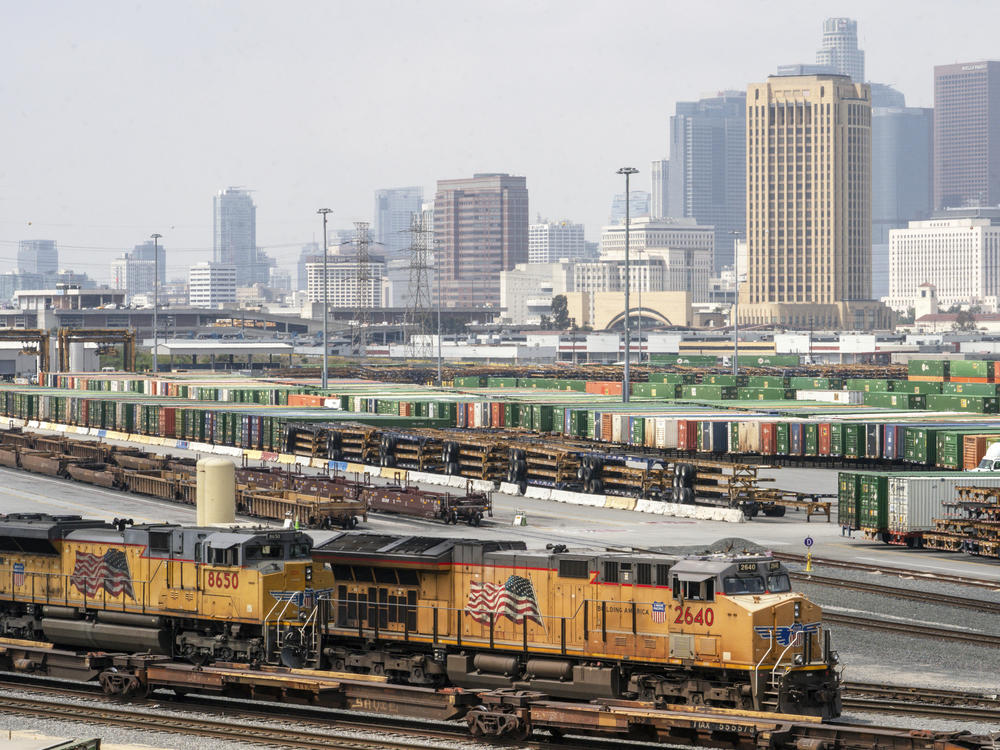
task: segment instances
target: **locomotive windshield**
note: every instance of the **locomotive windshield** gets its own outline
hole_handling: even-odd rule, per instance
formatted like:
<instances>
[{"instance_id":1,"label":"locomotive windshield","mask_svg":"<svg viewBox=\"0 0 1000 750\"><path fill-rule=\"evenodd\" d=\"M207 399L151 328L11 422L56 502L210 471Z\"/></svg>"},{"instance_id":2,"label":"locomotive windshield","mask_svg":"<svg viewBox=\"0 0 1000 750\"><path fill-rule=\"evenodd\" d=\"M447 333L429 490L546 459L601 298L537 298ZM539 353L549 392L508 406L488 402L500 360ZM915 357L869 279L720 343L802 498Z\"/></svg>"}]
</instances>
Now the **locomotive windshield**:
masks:
<instances>
[{"instance_id":1,"label":"locomotive windshield","mask_svg":"<svg viewBox=\"0 0 1000 750\"><path fill-rule=\"evenodd\" d=\"M759 576L739 577L734 576L723 578L724 590L726 595L747 595L769 593L785 593L791 590L789 578L786 573L775 573L767 576L766 585L763 577Z\"/></svg>"},{"instance_id":2,"label":"locomotive windshield","mask_svg":"<svg viewBox=\"0 0 1000 750\"><path fill-rule=\"evenodd\" d=\"M733 576L724 578L724 590L726 595L736 595L759 594L765 593L765 585L763 580L760 576L742 577L737 577Z\"/></svg>"}]
</instances>

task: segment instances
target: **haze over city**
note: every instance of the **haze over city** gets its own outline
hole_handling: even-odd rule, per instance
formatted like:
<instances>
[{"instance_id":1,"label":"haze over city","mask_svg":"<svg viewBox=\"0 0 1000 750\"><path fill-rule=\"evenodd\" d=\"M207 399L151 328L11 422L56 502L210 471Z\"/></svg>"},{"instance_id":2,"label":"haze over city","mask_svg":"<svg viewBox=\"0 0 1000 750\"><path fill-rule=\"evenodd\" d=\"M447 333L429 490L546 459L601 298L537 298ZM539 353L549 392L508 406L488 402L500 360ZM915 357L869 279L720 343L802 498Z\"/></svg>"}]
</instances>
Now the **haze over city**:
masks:
<instances>
[{"instance_id":1,"label":"haze over city","mask_svg":"<svg viewBox=\"0 0 1000 750\"><path fill-rule=\"evenodd\" d=\"M5 157L0 168L0 266L13 268L18 240L45 237L59 242L60 265L106 280L109 260L155 232L163 233L171 275L212 256L212 195L230 185L252 188L258 208L257 243L288 268L304 243L319 238L318 207L330 206L334 229L371 219L374 189L419 184L430 199L436 181L493 170L526 176L532 217L566 218L586 224L587 238L596 241L622 179L613 173L624 164L640 168L634 187L648 190L650 160L667 155L668 122L676 102L766 79L780 64L813 61L824 17L838 15L856 17L869 80L891 84L906 94L908 106L931 106L934 64L996 57L994 32L1000 11L994 3L727 2L696 6L671 3L510 3L499 6L446 2L417 5L385 2L272 4L253 2L80 5L45 2L7 6L0 57L9 73L3 89Z\"/></svg>"}]
</instances>

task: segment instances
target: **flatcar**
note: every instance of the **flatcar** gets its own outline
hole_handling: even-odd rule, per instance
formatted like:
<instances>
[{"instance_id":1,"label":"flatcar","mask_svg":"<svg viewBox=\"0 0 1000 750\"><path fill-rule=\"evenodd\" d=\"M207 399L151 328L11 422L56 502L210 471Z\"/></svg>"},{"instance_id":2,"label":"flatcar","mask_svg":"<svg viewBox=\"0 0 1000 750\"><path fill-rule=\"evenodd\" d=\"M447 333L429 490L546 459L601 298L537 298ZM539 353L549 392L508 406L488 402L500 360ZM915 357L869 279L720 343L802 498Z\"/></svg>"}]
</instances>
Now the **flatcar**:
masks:
<instances>
[{"instance_id":1,"label":"flatcar","mask_svg":"<svg viewBox=\"0 0 1000 750\"><path fill-rule=\"evenodd\" d=\"M476 689L509 688L532 690L563 698L636 698L662 704L696 704L831 717L841 714L841 693L837 659L819 607L791 589L788 572L780 562L764 555L683 557L651 553L614 553L556 548L528 551L523 543L346 532L315 548L313 558L328 565L335 582L324 621L324 658L333 668L384 674L415 684L441 683Z\"/></svg>"}]
</instances>

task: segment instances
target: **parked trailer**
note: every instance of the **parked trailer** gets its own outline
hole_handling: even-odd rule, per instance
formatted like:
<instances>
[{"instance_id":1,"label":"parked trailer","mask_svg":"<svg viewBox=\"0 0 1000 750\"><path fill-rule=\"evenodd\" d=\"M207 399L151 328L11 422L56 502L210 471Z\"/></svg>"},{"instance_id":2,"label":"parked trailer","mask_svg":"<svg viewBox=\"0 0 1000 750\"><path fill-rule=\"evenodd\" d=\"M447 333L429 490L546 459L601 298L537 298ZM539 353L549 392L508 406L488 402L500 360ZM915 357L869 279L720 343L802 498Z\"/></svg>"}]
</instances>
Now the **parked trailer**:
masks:
<instances>
[{"instance_id":1,"label":"parked trailer","mask_svg":"<svg viewBox=\"0 0 1000 750\"><path fill-rule=\"evenodd\" d=\"M878 537L888 544L908 546L914 548L922 546L924 533L935 529L934 519L946 515L945 504L954 502L958 487L970 484L970 477L966 474L951 472L947 474L889 475L887 490L887 528L878 532ZM975 475L975 485L1000 488L1000 472L982 472Z\"/></svg>"}]
</instances>

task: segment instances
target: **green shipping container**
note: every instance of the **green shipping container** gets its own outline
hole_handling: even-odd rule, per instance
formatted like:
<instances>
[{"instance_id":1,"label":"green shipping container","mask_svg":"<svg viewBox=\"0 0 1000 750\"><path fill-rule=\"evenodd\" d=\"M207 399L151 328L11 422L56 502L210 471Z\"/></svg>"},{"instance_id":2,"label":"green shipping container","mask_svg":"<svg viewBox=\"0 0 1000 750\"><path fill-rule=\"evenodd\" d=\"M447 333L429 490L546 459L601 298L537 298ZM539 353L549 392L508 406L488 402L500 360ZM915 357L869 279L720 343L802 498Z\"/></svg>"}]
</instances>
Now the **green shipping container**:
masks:
<instances>
[{"instance_id":1,"label":"green shipping container","mask_svg":"<svg viewBox=\"0 0 1000 750\"><path fill-rule=\"evenodd\" d=\"M651 353L649 356L649 363L653 365L671 365L694 366L710 367L718 364L719 360L716 356L710 355L662 354Z\"/></svg>"},{"instance_id":2,"label":"green shipping container","mask_svg":"<svg viewBox=\"0 0 1000 750\"><path fill-rule=\"evenodd\" d=\"M845 381L847 390L856 390L868 392L883 392L888 390L888 385L889 381L884 379L868 379L850 378Z\"/></svg>"},{"instance_id":3,"label":"green shipping container","mask_svg":"<svg viewBox=\"0 0 1000 750\"><path fill-rule=\"evenodd\" d=\"M738 361L741 366L754 367L763 367L767 366L776 367L796 367L800 365L801 361L799 355L761 354L742 354L738 356Z\"/></svg>"},{"instance_id":4,"label":"green shipping container","mask_svg":"<svg viewBox=\"0 0 1000 750\"><path fill-rule=\"evenodd\" d=\"M924 465L935 465L937 456L937 446L936 435L941 430L925 427L905 427L904 432L904 458L907 462Z\"/></svg>"},{"instance_id":5,"label":"green shipping container","mask_svg":"<svg viewBox=\"0 0 1000 750\"><path fill-rule=\"evenodd\" d=\"M696 373L684 373L668 372L666 373L651 373L649 376L649 383L668 383L681 385L688 384L695 384L697 380Z\"/></svg>"},{"instance_id":6,"label":"green shipping container","mask_svg":"<svg viewBox=\"0 0 1000 750\"><path fill-rule=\"evenodd\" d=\"M951 360L950 365L950 375L952 378L959 377L964 377L987 378L991 376L993 368L992 362L977 360Z\"/></svg>"},{"instance_id":7,"label":"green shipping container","mask_svg":"<svg viewBox=\"0 0 1000 750\"><path fill-rule=\"evenodd\" d=\"M922 394L899 392L881 392L873 391L864 393L864 404L871 406L909 410L926 408L926 396Z\"/></svg>"},{"instance_id":8,"label":"green shipping container","mask_svg":"<svg viewBox=\"0 0 1000 750\"><path fill-rule=\"evenodd\" d=\"M880 532L888 529L888 474L865 473L860 476L860 501L858 505L858 528Z\"/></svg>"},{"instance_id":9,"label":"green shipping container","mask_svg":"<svg viewBox=\"0 0 1000 750\"><path fill-rule=\"evenodd\" d=\"M766 388L742 387L738 389L738 396L740 400L787 400L795 398L795 391L791 389L779 388Z\"/></svg>"},{"instance_id":10,"label":"green shipping container","mask_svg":"<svg viewBox=\"0 0 1000 750\"><path fill-rule=\"evenodd\" d=\"M998 386L994 383L975 383L948 382L944 383L933 383L940 386L940 394L957 395L997 397L998 393ZM924 385L930 385L928 382Z\"/></svg>"},{"instance_id":11,"label":"green shipping container","mask_svg":"<svg viewBox=\"0 0 1000 750\"><path fill-rule=\"evenodd\" d=\"M847 472L841 471L838 478L838 521L842 526L846 525L850 528L857 528L858 508L860 497L860 474L853 472Z\"/></svg>"},{"instance_id":12,"label":"green shipping container","mask_svg":"<svg viewBox=\"0 0 1000 750\"><path fill-rule=\"evenodd\" d=\"M927 395L927 408L936 411L957 411L979 413L998 413L998 399L994 397L936 394Z\"/></svg>"},{"instance_id":13,"label":"green shipping container","mask_svg":"<svg viewBox=\"0 0 1000 750\"><path fill-rule=\"evenodd\" d=\"M912 360L908 362L908 375L919 377L923 376L936 377L948 377L950 360L944 359L936 359L932 360Z\"/></svg>"},{"instance_id":14,"label":"green shipping container","mask_svg":"<svg viewBox=\"0 0 1000 750\"><path fill-rule=\"evenodd\" d=\"M834 457L840 457L844 455L844 425L839 422L833 422L830 426L830 434L831 438L830 455Z\"/></svg>"},{"instance_id":15,"label":"green shipping container","mask_svg":"<svg viewBox=\"0 0 1000 750\"><path fill-rule=\"evenodd\" d=\"M747 383L747 387L756 388L775 388L786 389L790 387L790 378L786 377L768 376L749 376Z\"/></svg>"},{"instance_id":16,"label":"green shipping container","mask_svg":"<svg viewBox=\"0 0 1000 750\"><path fill-rule=\"evenodd\" d=\"M790 432L788 422L778 422L775 429L776 451L776 455L789 455L790 451Z\"/></svg>"},{"instance_id":17,"label":"green shipping container","mask_svg":"<svg viewBox=\"0 0 1000 750\"><path fill-rule=\"evenodd\" d=\"M721 400L736 399L738 396L738 390L735 386L711 384L709 385L701 384L699 385L687 385L682 387L682 397L689 399L716 400Z\"/></svg>"},{"instance_id":18,"label":"green shipping container","mask_svg":"<svg viewBox=\"0 0 1000 750\"><path fill-rule=\"evenodd\" d=\"M799 376L788 378L788 387L795 389L812 390L829 390L834 387L830 385L830 378L821 377L815 378Z\"/></svg>"},{"instance_id":19,"label":"green shipping container","mask_svg":"<svg viewBox=\"0 0 1000 750\"><path fill-rule=\"evenodd\" d=\"M949 384L939 382L927 381L889 380L890 388L893 392L924 394L924 395L944 392L943 387Z\"/></svg>"},{"instance_id":20,"label":"green shipping container","mask_svg":"<svg viewBox=\"0 0 1000 750\"><path fill-rule=\"evenodd\" d=\"M702 380L702 384L707 384L729 386L746 386L748 378L743 375L719 374L706 374Z\"/></svg>"},{"instance_id":21,"label":"green shipping container","mask_svg":"<svg viewBox=\"0 0 1000 750\"><path fill-rule=\"evenodd\" d=\"M812 423L806 423L804 426L804 454L808 456L818 456L818 440L819 428L818 424Z\"/></svg>"},{"instance_id":22,"label":"green shipping container","mask_svg":"<svg viewBox=\"0 0 1000 750\"><path fill-rule=\"evenodd\" d=\"M507 377L489 377L487 380L487 387L494 388L517 388L517 378Z\"/></svg>"},{"instance_id":23,"label":"green shipping container","mask_svg":"<svg viewBox=\"0 0 1000 750\"><path fill-rule=\"evenodd\" d=\"M843 456L847 458L857 459L864 455L865 447L865 430L864 425L855 423L843 424Z\"/></svg>"}]
</instances>

